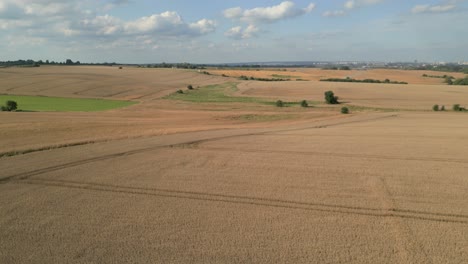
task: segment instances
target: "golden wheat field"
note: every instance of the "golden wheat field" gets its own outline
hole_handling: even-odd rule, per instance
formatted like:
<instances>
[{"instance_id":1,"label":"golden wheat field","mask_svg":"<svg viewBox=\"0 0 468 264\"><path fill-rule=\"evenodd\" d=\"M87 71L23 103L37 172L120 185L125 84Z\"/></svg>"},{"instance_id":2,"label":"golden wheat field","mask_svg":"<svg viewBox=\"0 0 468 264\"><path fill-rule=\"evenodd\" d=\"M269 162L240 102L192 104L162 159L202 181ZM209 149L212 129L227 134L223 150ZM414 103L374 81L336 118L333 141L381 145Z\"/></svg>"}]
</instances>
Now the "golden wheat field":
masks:
<instances>
[{"instance_id":1,"label":"golden wheat field","mask_svg":"<svg viewBox=\"0 0 468 264\"><path fill-rule=\"evenodd\" d=\"M428 72L385 70L351 71L357 79L371 78L407 81L409 85L318 82L321 77L340 77L351 72L310 69L292 69L275 73L269 70L251 71L245 75L271 78L271 74L295 76L309 81L264 82L239 80L232 70L209 70L210 75L190 70L72 66L68 67L0 68L0 94L131 100L138 103L124 108L98 112L0 112L0 263L367 263L468 263L468 113L450 111L452 104L468 105L468 90L461 86L447 86L437 78L423 79L421 75ZM325 105L322 93L332 89L343 104L336 106ZM447 112L432 112L433 104L445 105ZM350 114L340 114L341 106L349 106ZM275 107L276 99L287 103L286 107ZM298 102L307 99L310 107L302 108Z\"/></svg>"}]
</instances>

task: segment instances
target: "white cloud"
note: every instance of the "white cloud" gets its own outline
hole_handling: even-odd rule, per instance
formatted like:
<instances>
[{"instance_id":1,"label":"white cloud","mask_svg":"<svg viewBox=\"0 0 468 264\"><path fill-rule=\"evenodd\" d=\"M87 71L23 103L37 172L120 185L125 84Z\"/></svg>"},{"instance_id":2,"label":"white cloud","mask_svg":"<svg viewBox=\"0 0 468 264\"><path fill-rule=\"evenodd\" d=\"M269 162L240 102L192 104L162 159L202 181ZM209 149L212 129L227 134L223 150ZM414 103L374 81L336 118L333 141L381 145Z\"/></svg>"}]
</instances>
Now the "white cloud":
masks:
<instances>
[{"instance_id":1,"label":"white cloud","mask_svg":"<svg viewBox=\"0 0 468 264\"><path fill-rule=\"evenodd\" d=\"M43 16L50 16L61 15L66 14L69 10L74 9L73 4L67 3L53 2L49 2L51 3L33 3L27 4L23 6L24 13L28 15Z\"/></svg>"},{"instance_id":2,"label":"white cloud","mask_svg":"<svg viewBox=\"0 0 468 264\"><path fill-rule=\"evenodd\" d=\"M131 21L124 23L124 30L127 34L150 33L156 33L164 35L179 36L194 36L206 34L213 32L216 28L216 22L212 20L202 19L193 23L188 23L184 22L181 16L176 12L168 11L160 14L154 14L148 17L143 17L134 21Z\"/></svg>"},{"instance_id":3,"label":"white cloud","mask_svg":"<svg viewBox=\"0 0 468 264\"><path fill-rule=\"evenodd\" d=\"M305 13L308 13L312 12L315 8L316 7L315 3L310 3L307 7L303 9Z\"/></svg>"},{"instance_id":4,"label":"white cloud","mask_svg":"<svg viewBox=\"0 0 468 264\"><path fill-rule=\"evenodd\" d=\"M0 19L0 30L6 30L18 28L25 28L33 26L33 23L30 21L20 20L16 20Z\"/></svg>"},{"instance_id":5,"label":"white cloud","mask_svg":"<svg viewBox=\"0 0 468 264\"><path fill-rule=\"evenodd\" d=\"M332 17L341 16L345 15L345 12L342 10L338 10L334 11L325 11L322 15L322 16L327 17Z\"/></svg>"},{"instance_id":6,"label":"white cloud","mask_svg":"<svg viewBox=\"0 0 468 264\"><path fill-rule=\"evenodd\" d=\"M349 0L345 2L344 7L347 9L353 9L359 7L365 6L378 4L383 2L385 0Z\"/></svg>"},{"instance_id":7,"label":"white cloud","mask_svg":"<svg viewBox=\"0 0 468 264\"><path fill-rule=\"evenodd\" d=\"M244 31L243 36L244 40L246 38L250 38L255 36L259 33L260 29L257 27L253 25L249 25Z\"/></svg>"},{"instance_id":8,"label":"white cloud","mask_svg":"<svg viewBox=\"0 0 468 264\"><path fill-rule=\"evenodd\" d=\"M194 37L210 33L216 30L216 25L215 21L205 19L201 19L192 23L185 22L177 12L171 11L145 16L129 21L125 21L119 18L108 15L96 15L96 10L102 10L102 6L93 1L89 1L82 3L75 1L47 0L0 0L0 30L25 30L30 36L41 36L45 34L49 37L53 35L70 37L75 36L87 37L102 36L118 38L125 37L129 35L156 34L162 37ZM115 6L126 4L130 0L113 0L108 3Z\"/></svg>"},{"instance_id":9,"label":"white cloud","mask_svg":"<svg viewBox=\"0 0 468 264\"><path fill-rule=\"evenodd\" d=\"M109 2L111 3L106 4L103 8L104 11L109 11L119 6L125 5L129 3L131 1L129 0L113 0Z\"/></svg>"},{"instance_id":10,"label":"white cloud","mask_svg":"<svg viewBox=\"0 0 468 264\"><path fill-rule=\"evenodd\" d=\"M232 19L236 19L250 24L267 23L273 23L284 19L291 18L303 15L311 12L315 8L315 4L311 3L307 7L303 8L297 8L293 2L289 1L285 1L276 6L264 7L255 7L257 8L243 10L242 8L238 7L231 8L224 10L223 14L227 18Z\"/></svg>"},{"instance_id":11,"label":"white cloud","mask_svg":"<svg viewBox=\"0 0 468 264\"><path fill-rule=\"evenodd\" d=\"M345 8L348 9L352 9L356 6L356 2L353 0L349 0L351 1L347 1L344 5Z\"/></svg>"},{"instance_id":12,"label":"white cloud","mask_svg":"<svg viewBox=\"0 0 468 264\"><path fill-rule=\"evenodd\" d=\"M200 34L207 34L215 31L216 29L216 22L212 20L204 19L203 19L189 25L189 28L196 32L197 32Z\"/></svg>"},{"instance_id":13,"label":"white cloud","mask_svg":"<svg viewBox=\"0 0 468 264\"><path fill-rule=\"evenodd\" d=\"M235 39L246 39L258 36L258 34L260 30L257 26L253 25L249 25L244 29L240 26L234 27L225 32L225 36Z\"/></svg>"},{"instance_id":14,"label":"white cloud","mask_svg":"<svg viewBox=\"0 0 468 264\"><path fill-rule=\"evenodd\" d=\"M102 16L98 16L91 19L86 19L81 21L80 26L75 29L76 32L83 31L90 33L88 34L105 35L111 35L122 31L122 25L121 27L122 22L118 19L114 17L107 15Z\"/></svg>"},{"instance_id":15,"label":"white cloud","mask_svg":"<svg viewBox=\"0 0 468 264\"><path fill-rule=\"evenodd\" d=\"M230 37L235 39L239 39L242 38L242 28L241 26L237 26L230 29L224 33L225 36Z\"/></svg>"},{"instance_id":16,"label":"white cloud","mask_svg":"<svg viewBox=\"0 0 468 264\"><path fill-rule=\"evenodd\" d=\"M412 8L411 12L415 14L422 13L441 13L451 11L455 9L456 7L456 5L452 4L448 4L444 5L417 5Z\"/></svg>"},{"instance_id":17,"label":"white cloud","mask_svg":"<svg viewBox=\"0 0 468 264\"><path fill-rule=\"evenodd\" d=\"M154 14L150 16L146 17L142 17L136 20L125 23L125 31L129 33L144 33L152 31L166 31L172 28L172 29L177 27L180 25L184 24L181 17L175 12L168 11L160 14Z\"/></svg>"},{"instance_id":18,"label":"white cloud","mask_svg":"<svg viewBox=\"0 0 468 264\"><path fill-rule=\"evenodd\" d=\"M227 18L231 19L238 18L242 16L243 12L242 8L238 7L233 7L235 8L230 8L223 11L224 16Z\"/></svg>"},{"instance_id":19,"label":"white cloud","mask_svg":"<svg viewBox=\"0 0 468 264\"><path fill-rule=\"evenodd\" d=\"M382 2L384 2L384 0L349 0L344 3L343 8L344 6L344 10L325 11L322 15L322 16L327 17L333 17L342 16L344 15L350 10L361 7L378 4ZM349 10L347 11L345 11L345 10Z\"/></svg>"}]
</instances>

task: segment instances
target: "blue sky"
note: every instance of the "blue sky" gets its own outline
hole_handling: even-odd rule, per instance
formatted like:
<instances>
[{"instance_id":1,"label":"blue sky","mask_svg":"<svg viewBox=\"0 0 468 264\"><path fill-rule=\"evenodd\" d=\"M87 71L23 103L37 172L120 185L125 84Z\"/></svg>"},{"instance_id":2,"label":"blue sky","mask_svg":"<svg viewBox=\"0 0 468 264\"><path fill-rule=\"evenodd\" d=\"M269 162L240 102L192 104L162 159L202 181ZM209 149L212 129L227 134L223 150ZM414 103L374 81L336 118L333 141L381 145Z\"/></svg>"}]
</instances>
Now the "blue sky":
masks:
<instances>
[{"instance_id":1,"label":"blue sky","mask_svg":"<svg viewBox=\"0 0 468 264\"><path fill-rule=\"evenodd\" d=\"M194 1L170 0L89 0L78 1L48 0L0 0L0 60L35 59L62 61L68 58L85 62L110 62L135 63L170 62L215 63L231 62L337 60L382 61L468 61L468 0L319 0L311 1L299 0L283 1L265 0L235 1L204 0Z\"/></svg>"}]
</instances>

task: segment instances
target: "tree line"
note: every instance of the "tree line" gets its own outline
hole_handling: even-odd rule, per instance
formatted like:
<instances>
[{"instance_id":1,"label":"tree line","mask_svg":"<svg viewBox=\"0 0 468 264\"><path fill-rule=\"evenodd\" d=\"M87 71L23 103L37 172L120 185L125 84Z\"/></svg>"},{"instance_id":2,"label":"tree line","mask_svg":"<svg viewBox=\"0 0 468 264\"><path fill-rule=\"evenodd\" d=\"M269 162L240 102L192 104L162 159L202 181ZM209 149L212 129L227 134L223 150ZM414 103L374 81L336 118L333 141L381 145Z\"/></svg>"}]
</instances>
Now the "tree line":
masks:
<instances>
[{"instance_id":1,"label":"tree line","mask_svg":"<svg viewBox=\"0 0 468 264\"><path fill-rule=\"evenodd\" d=\"M35 60L29 59L25 60L21 59L20 60L8 61L0 61L0 67L11 67L16 66L21 67L38 67L42 65L98 65L111 66L116 65L118 64L114 62L110 63L106 62L102 63L82 63L79 61L74 61L70 59L66 59L66 60L62 62L58 62L51 60Z\"/></svg>"}]
</instances>

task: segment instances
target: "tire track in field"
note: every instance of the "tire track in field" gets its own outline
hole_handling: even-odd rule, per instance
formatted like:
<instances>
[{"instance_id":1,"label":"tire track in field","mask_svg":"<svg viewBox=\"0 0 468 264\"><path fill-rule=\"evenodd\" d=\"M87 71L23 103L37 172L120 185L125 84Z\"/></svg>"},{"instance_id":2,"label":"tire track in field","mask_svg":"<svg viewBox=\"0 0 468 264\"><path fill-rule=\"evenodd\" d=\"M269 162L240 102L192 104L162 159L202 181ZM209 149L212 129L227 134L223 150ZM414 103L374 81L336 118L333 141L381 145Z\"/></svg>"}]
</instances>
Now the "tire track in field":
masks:
<instances>
[{"instance_id":1,"label":"tire track in field","mask_svg":"<svg viewBox=\"0 0 468 264\"><path fill-rule=\"evenodd\" d=\"M30 87L28 86L36 85L48 82L49 81L35 81L37 82L32 82L25 84L18 85L10 87L4 90L9 92L19 88Z\"/></svg>"},{"instance_id":2,"label":"tire track in field","mask_svg":"<svg viewBox=\"0 0 468 264\"><path fill-rule=\"evenodd\" d=\"M64 87L71 85L74 85L83 83L87 82L86 80L82 81L84 80L80 80L78 81L62 84L57 85L50 87L50 86L46 88L36 90L35 92L41 92L53 89Z\"/></svg>"},{"instance_id":3,"label":"tire track in field","mask_svg":"<svg viewBox=\"0 0 468 264\"><path fill-rule=\"evenodd\" d=\"M385 208L370 208L329 204L296 201L257 197L220 194L212 193L152 188L134 187L74 181L50 179L36 179L15 180L11 183L18 184L26 184L53 187L115 193L134 195L140 195L181 199L196 200L208 202L215 202L256 206L262 206L276 208L322 212L383 218L396 219L402 220L407 219L422 221L468 224L468 216L460 217L454 217L442 216L438 214L415 212L397 212L393 210Z\"/></svg>"},{"instance_id":4,"label":"tire track in field","mask_svg":"<svg viewBox=\"0 0 468 264\"><path fill-rule=\"evenodd\" d=\"M352 158L366 158L370 159L391 160L415 161L430 162L444 162L457 163L468 164L468 160L457 159L441 158L407 157L389 156L381 155L359 154L336 153L330 152L302 151L286 150L276 150L268 149L264 150L258 149L237 149L218 147L206 147L198 145L204 142L196 142L199 144L194 144L194 146L190 147L179 145L173 145L169 147L194 148L202 150L215 151L225 151L245 153L262 153L269 154L273 153L284 154L294 154L303 155L339 157Z\"/></svg>"},{"instance_id":5,"label":"tire track in field","mask_svg":"<svg viewBox=\"0 0 468 264\"><path fill-rule=\"evenodd\" d=\"M394 230L393 234L395 241L397 253L402 264L403 263L433 263L425 251L421 243L416 238L407 224L404 218L389 218L388 221L392 230ZM379 199L384 211L399 212L396 208L396 204L385 180L383 177L368 177L369 186L373 194ZM427 213L427 215L433 217L440 214ZM408 210L412 215L416 215L418 213ZM464 218L468 220L468 217Z\"/></svg>"},{"instance_id":6,"label":"tire track in field","mask_svg":"<svg viewBox=\"0 0 468 264\"><path fill-rule=\"evenodd\" d=\"M38 175L59 170L70 168L94 162L116 158L127 155L132 155L147 152L166 147L191 147L202 143L232 138L259 135L264 135L274 133L298 130L299 128L287 128L285 129L280 129L272 131L264 131L243 133L228 135L188 141L175 144L163 144L150 147L137 149L110 154L87 159L80 160L44 168L27 172L6 176L0 178L0 184L9 182L14 179L26 179ZM373 121L377 119L373 118L367 119L354 121L342 122L342 124L361 122ZM324 126L310 126L312 127L301 128L299 129L307 129L320 128ZM389 116L377 117L379 119L386 118ZM332 124L334 127L340 124Z\"/></svg>"}]
</instances>

